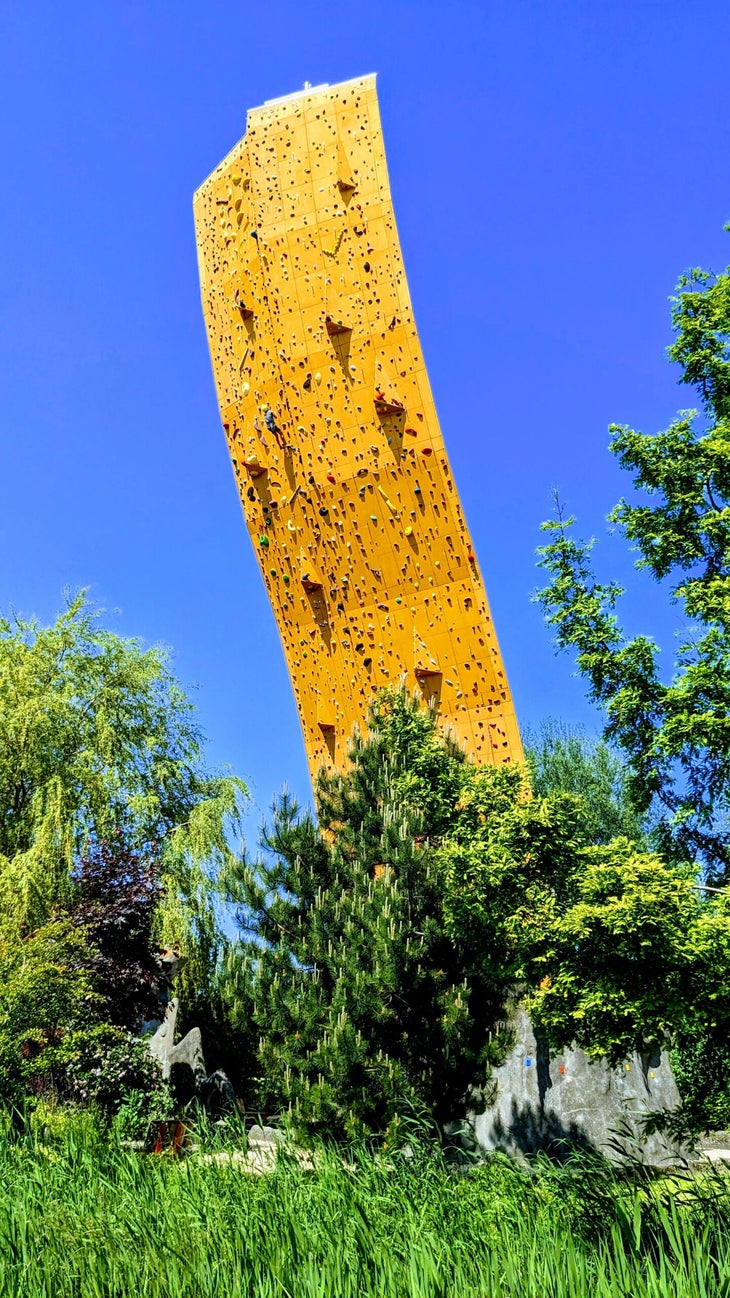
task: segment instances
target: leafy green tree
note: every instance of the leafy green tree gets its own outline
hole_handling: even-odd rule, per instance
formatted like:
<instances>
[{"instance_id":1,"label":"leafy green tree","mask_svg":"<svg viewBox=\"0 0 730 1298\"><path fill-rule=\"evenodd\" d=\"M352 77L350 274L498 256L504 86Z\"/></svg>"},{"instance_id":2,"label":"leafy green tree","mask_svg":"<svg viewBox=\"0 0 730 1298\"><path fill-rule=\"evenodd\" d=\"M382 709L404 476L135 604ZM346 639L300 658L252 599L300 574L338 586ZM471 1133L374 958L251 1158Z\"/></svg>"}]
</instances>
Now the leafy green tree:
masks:
<instances>
[{"instance_id":1,"label":"leafy green tree","mask_svg":"<svg viewBox=\"0 0 730 1298\"><path fill-rule=\"evenodd\" d=\"M102 627L99 616L80 595L71 600L52 627L16 617L0 619L0 933L21 935L44 924L74 893L74 866L91 846L122 840L131 851L158 859L161 896L155 930L160 943L179 947L189 955L185 970L189 997L208 980L217 954L218 932L210 881L231 859L227 833L239 817L246 789L238 778L211 775L203 767L201 736L192 719L192 707L171 672L167 655L161 648L143 649L138 641L123 638Z\"/></svg>"},{"instance_id":2,"label":"leafy green tree","mask_svg":"<svg viewBox=\"0 0 730 1298\"><path fill-rule=\"evenodd\" d=\"M730 897L706 893L697 884L697 867L668 862L624 837L603 844L590 842L596 823L584 800L564 793L529 799L511 797L505 773L485 770L476 776L472 805L481 808L469 834L466 821L441 845L447 927L457 935L468 931L473 945L484 950L485 969L507 971L541 1033L558 1049L578 1043L591 1058L606 1058L615 1065L635 1051L645 1056L669 1044L683 1101L681 1120L685 1131L693 1132L730 1122L730 1087L727 1076L730 1012L725 992L730 976Z\"/></svg>"},{"instance_id":3,"label":"leafy green tree","mask_svg":"<svg viewBox=\"0 0 730 1298\"><path fill-rule=\"evenodd\" d=\"M263 1109L290 1107L300 1127L342 1138L395 1130L404 1113L428 1114L439 1123L457 1116L467 1103L471 1087L486 1082L489 1064L505 1045L498 1026L506 983L496 955L490 963L466 931L447 930L441 845L457 819L469 820L468 789L477 769L436 728L434 719L402 692L386 696L373 708L368 735L355 738L348 772L319 779L317 795L318 824L283 795L274 808L273 827L263 832L264 857L235 864L229 875L230 894L238 903L242 938L229 952L223 983L232 1017L256 1044L257 1101Z\"/></svg>"},{"instance_id":4,"label":"leafy green tree","mask_svg":"<svg viewBox=\"0 0 730 1298\"><path fill-rule=\"evenodd\" d=\"M132 1089L145 1096L147 1101L165 1094L160 1072L128 1025L109 1021L103 979L99 979L99 956L86 931L70 915L55 918L20 940L14 933L0 938L0 1104L20 1110L46 1096L79 1104L93 1104L101 1111L111 1115Z\"/></svg>"},{"instance_id":5,"label":"leafy green tree","mask_svg":"<svg viewBox=\"0 0 730 1298\"><path fill-rule=\"evenodd\" d=\"M526 729L522 735L534 795L540 799L558 791L574 794L582 799L581 815L588 843L603 844L621 836L641 842L645 828L631 801L625 764L604 740L590 738L583 730L549 719L537 730Z\"/></svg>"},{"instance_id":6,"label":"leafy green tree","mask_svg":"<svg viewBox=\"0 0 730 1298\"><path fill-rule=\"evenodd\" d=\"M666 431L650 436L624 426L612 426L612 450L632 478L638 497L621 500L608 517L638 551L637 567L669 586L672 600L680 607L686 628L677 653L673 676L661 676L657 646L646 634L627 639L614 612L622 589L615 583L599 582L589 560L592 545L577 541L572 534L573 519L564 517L559 507L557 520L542 525L552 539L539 553L551 581L539 596L561 647L574 651L592 698L606 711L606 739L626 755L631 801L640 817L652 809L656 845L675 859L699 859L718 879L726 876L730 862L730 330L730 274L693 269L680 279L671 309L675 338L668 355L681 366L680 382L696 389L704 413L684 410Z\"/></svg>"},{"instance_id":7,"label":"leafy green tree","mask_svg":"<svg viewBox=\"0 0 730 1298\"><path fill-rule=\"evenodd\" d=\"M52 1083L58 1048L67 1036L72 1036L88 1021L96 1002L94 983L88 969L89 947L84 933L74 928L69 920L54 920L21 941L14 936L0 938L0 1101L21 1108L27 1092L47 1089Z\"/></svg>"},{"instance_id":8,"label":"leafy green tree","mask_svg":"<svg viewBox=\"0 0 730 1298\"><path fill-rule=\"evenodd\" d=\"M697 886L695 867L676 865L619 838L606 846L588 847L578 854L562 896L557 897L546 880L536 879L526 887L524 901L508 923L523 957L521 975L528 990L527 1006L545 1035L560 1047L575 1041L593 1058L606 1057L615 1065L635 1050L644 1055L668 1045L683 1102L681 1125L687 1133L725 1126L730 1122L730 1046L730 1011L726 991L730 974L730 897L706 893Z\"/></svg>"}]
</instances>

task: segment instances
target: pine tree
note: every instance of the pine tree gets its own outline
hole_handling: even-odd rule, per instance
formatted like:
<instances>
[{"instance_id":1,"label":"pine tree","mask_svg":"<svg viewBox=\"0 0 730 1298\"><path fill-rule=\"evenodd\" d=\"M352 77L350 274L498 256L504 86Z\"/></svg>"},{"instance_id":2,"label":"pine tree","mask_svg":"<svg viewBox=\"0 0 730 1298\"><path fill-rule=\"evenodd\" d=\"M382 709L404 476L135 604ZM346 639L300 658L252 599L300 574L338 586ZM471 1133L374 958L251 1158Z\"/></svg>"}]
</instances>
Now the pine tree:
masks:
<instances>
[{"instance_id":1,"label":"pine tree","mask_svg":"<svg viewBox=\"0 0 730 1298\"><path fill-rule=\"evenodd\" d=\"M504 987L485 975L483 955L450 935L446 924L440 845L458 808L460 792L473 770L461 751L438 732L433 718L403 692L383 697L372 711L369 734L355 738L348 772L318 780L318 823L284 794L275 805L272 828L263 832L264 857L242 862L229 878L231 894L238 902L241 939L229 952L223 986L234 1017L257 1035L258 1102L264 1109L289 1108L301 1128L344 1139L388 1131L392 1139L405 1114L427 1116L440 1124L459 1115L470 1101L470 1088L486 1080L489 1062L499 1054L498 1034L490 1041L490 1032L500 1017Z\"/></svg>"}]
</instances>

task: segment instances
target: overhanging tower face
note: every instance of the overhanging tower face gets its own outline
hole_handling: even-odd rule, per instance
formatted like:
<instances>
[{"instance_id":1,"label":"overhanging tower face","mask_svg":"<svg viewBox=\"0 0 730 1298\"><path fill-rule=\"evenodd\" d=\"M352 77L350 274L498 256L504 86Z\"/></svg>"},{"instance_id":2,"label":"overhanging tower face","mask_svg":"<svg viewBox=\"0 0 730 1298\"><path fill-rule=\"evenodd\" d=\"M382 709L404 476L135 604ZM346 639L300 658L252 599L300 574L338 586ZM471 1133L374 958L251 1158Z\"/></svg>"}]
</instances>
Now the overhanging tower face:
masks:
<instances>
[{"instance_id":1,"label":"overhanging tower face","mask_svg":"<svg viewBox=\"0 0 730 1298\"><path fill-rule=\"evenodd\" d=\"M403 680L420 689L477 762L501 763L522 758L519 732L484 588L443 443L413 316L390 196L374 76L338 85L311 89L248 112L247 134L196 193L194 202L203 306L220 408L247 526L279 629L300 716L312 776L321 765L343 765L354 724L364 724L375 691Z\"/></svg>"}]
</instances>

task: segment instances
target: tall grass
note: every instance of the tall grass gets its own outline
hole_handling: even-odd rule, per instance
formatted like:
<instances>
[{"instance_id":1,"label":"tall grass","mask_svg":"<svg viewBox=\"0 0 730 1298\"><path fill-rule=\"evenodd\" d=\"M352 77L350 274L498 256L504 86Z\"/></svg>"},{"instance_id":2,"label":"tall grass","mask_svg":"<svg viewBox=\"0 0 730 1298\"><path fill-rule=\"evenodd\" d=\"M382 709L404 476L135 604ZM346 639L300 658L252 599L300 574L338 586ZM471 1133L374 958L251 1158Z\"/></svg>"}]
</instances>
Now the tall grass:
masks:
<instances>
[{"instance_id":1,"label":"tall grass","mask_svg":"<svg viewBox=\"0 0 730 1298\"><path fill-rule=\"evenodd\" d=\"M80 1124L52 1142L28 1133L0 1141L0 1294L36 1298L318 1298L530 1298L730 1298L730 1188L722 1175L659 1181L623 1177L603 1165L580 1161L557 1168L545 1162L521 1170L502 1158L457 1174L427 1147L415 1147L410 1158L358 1155L351 1164L322 1149L309 1172L284 1156L272 1173L254 1177L235 1161L208 1161L199 1153L179 1159L141 1155L110 1143L90 1124Z\"/></svg>"}]
</instances>

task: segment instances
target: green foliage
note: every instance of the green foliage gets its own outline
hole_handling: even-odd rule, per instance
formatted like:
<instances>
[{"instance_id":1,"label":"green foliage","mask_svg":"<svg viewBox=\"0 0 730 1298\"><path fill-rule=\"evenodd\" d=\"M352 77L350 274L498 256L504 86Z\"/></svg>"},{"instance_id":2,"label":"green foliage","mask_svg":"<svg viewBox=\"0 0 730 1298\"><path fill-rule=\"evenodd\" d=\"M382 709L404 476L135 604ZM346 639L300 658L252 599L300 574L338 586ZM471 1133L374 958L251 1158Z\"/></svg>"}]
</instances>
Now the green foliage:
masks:
<instances>
[{"instance_id":1,"label":"green foliage","mask_svg":"<svg viewBox=\"0 0 730 1298\"><path fill-rule=\"evenodd\" d=\"M0 939L0 1103L22 1110L29 1098L45 1096L79 1105L87 1104L104 1114L112 1114L132 1089L142 1090L148 1098L163 1098L159 1071L142 1044L127 1029L104 1022L105 998L99 993L93 972L94 952L84 931L75 927L69 918L54 919L23 939L13 936Z\"/></svg>"},{"instance_id":2,"label":"green foliage","mask_svg":"<svg viewBox=\"0 0 730 1298\"><path fill-rule=\"evenodd\" d=\"M592 697L606 711L606 738L627 756L631 802L641 817L652 808L656 845L676 859L700 859L716 876L724 876L730 864L730 443L730 273L714 275L696 268L680 279L671 312L675 338L668 355L682 367L680 381L697 389L705 417L685 410L667 430L653 436L614 424L612 449L640 496L619 501L609 518L638 552L637 566L668 586L686 624L671 679L661 678L656 644L647 636L625 637L614 611L622 588L597 581L589 559L593 543L577 542L571 531L574 521L558 510L557 520L543 525L551 540L539 553L551 582L539 596L561 647L573 650Z\"/></svg>"},{"instance_id":3,"label":"green foliage","mask_svg":"<svg viewBox=\"0 0 730 1298\"><path fill-rule=\"evenodd\" d=\"M611 837L615 827L641 828L624 799L621 769L604 745L591 746L551 727L532 761L535 793L517 767L476 767L438 731L433 719L403 693L383 695L373 711L369 735L355 740L349 772L319 780L319 826L282 797L265 841L269 857L244 863L229 880L246 936L229 951L221 991L257 1071L249 1098L266 1110L290 1107L299 1125L345 1139L392 1129L399 1115L417 1111L442 1123L464 1111L506 1044L502 1009L509 992L520 986L537 1026L556 1047L579 1043L589 1055L617 1063L636 1050L645 1056L672 1038L679 1042L710 1031L718 1042L730 1034L721 991L730 975L730 902L697 889L697 870L666 861L628 837ZM688 1093L687 1125L697 1124L700 1110Z\"/></svg>"},{"instance_id":4,"label":"green foliage","mask_svg":"<svg viewBox=\"0 0 730 1298\"><path fill-rule=\"evenodd\" d=\"M615 1064L636 1050L643 1054L662 1044L666 1035L685 1023L706 967L706 927L709 923L719 941L723 937L728 918L713 905L707 906L692 887L693 872L681 870L619 838L609 845L585 848L577 857L562 898L556 897L547 880L537 880L527 889L524 904L510 922L524 956L524 975L533 989L528 1004L544 1031L562 1045L574 1038L591 1057L606 1055Z\"/></svg>"},{"instance_id":5,"label":"green foliage","mask_svg":"<svg viewBox=\"0 0 730 1298\"><path fill-rule=\"evenodd\" d=\"M730 1130L730 1040L702 1021L699 1014L685 1029L674 1034L670 1058L672 1068L682 1099L682 1107L678 1124L680 1135Z\"/></svg>"},{"instance_id":6,"label":"green foliage","mask_svg":"<svg viewBox=\"0 0 730 1298\"><path fill-rule=\"evenodd\" d=\"M89 953L84 934L74 930L68 921L52 921L23 941L13 937L0 940L0 1102L22 1108L26 1093L52 1086L54 1073L59 1061L59 1050L82 1031L95 1000L93 984L86 967Z\"/></svg>"},{"instance_id":7,"label":"green foliage","mask_svg":"<svg viewBox=\"0 0 730 1298\"><path fill-rule=\"evenodd\" d=\"M409 1157L369 1157L363 1149L348 1152L346 1160L317 1148L307 1169L289 1155L267 1176L246 1175L236 1156L139 1157L112 1145L76 1117L59 1128L52 1114L35 1137L0 1141L0 1298L117 1298L138 1293L148 1298L272 1298L290 1294L302 1298L498 1298L619 1298L723 1298L730 1266L730 1198L726 1176L711 1173L653 1181L640 1173L622 1176L600 1162L576 1161L561 1169L541 1161L528 1170L498 1157L464 1175L455 1175L436 1151L412 1140Z\"/></svg>"},{"instance_id":8,"label":"green foliage","mask_svg":"<svg viewBox=\"0 0 730 1298\"><path fill-rule=\"evenodd\" d=\"M523 739L533 792L539 799L558 792L574 794L581 799L581 815L588 843L605 844L617 837L626 837L636 841L642 840L645 829L631 802L625 765L613 750L601 739L592 739L579 728L573 728L549 719L536 731L525 729Z\"/></svg>"},{"instance_id":9,"label":"green foliage","mask_svg":"<svg viewBox=\"0 0 730 1298\"><path fill-rule=\"evenodd\" d=\"M488 1063L499 1051L488 1035L500 1016L504 983L484 967L483 952L446 925L441 841L461 817L466 828L467 808L457 812L460 796L477 774L459 749L439 735L432 718L402 692L385 697L373 708L368 735L354 739L351 768L346 774L321 777L317 789L318 826L284 795L275 807L273 825L263 836L266 858L244 862L229 874L230 895L240 904L239 919L245 937L229 951L223 985L234 1018L258 1041L259 1103L263 1108L290 1107L299 1125L343 1139L394 1129L404 1113L424 1113L439 1121L453 1117L466 1102L469 1085L486 1081Z\"/></svg>"},{"instance_id":10,"label":"green foliage","mask_svg":"<svg viewBox=\"0 0 730 1298\"><path fill-rule=\"evenodd\" d=\"M158 912L157 937L162 944L179 947L188 957L184 975L190 993L205 984L216 958L218 934L209 881L230 859L227 833L237 822L246 789L238 778L210 776L201 765L201 735L192 720L192 708L170 670L166 653L107 631L81 595L70 601L54 625L45 628L17 617L0 619L0 931L20 933L44 924L73 893L72 868L90 844L123 840L130 849L159 858L163 899Z\"/></svg>"}]
</instances>

